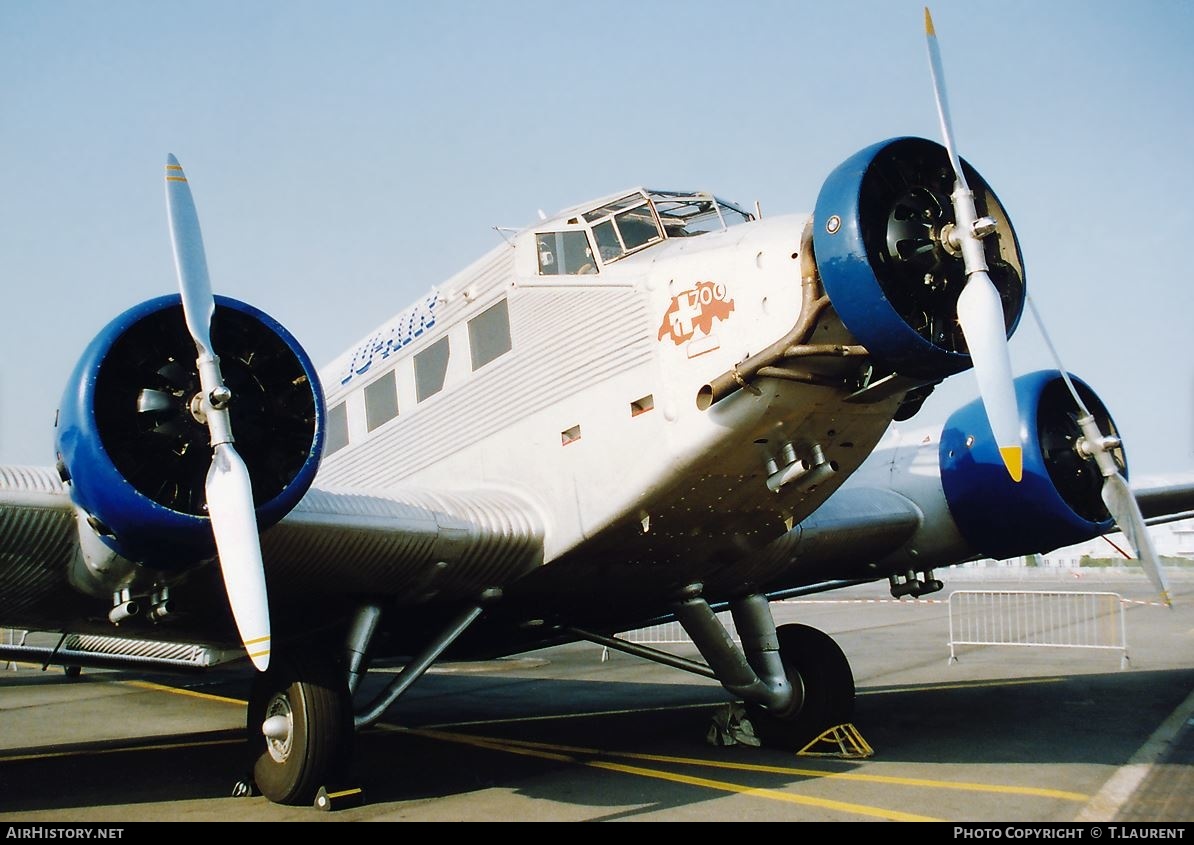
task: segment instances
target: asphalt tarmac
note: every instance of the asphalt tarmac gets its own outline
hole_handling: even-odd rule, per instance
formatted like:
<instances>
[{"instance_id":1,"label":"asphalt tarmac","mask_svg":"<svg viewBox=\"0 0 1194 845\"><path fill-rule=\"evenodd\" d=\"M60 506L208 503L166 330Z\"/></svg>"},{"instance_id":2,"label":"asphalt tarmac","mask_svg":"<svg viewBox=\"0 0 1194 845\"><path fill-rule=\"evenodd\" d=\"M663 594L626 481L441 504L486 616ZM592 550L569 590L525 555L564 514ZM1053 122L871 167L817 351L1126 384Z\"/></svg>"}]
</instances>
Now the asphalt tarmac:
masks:
<instances>
[{"instance_id":1,"label":"asphalt tarmac","mask_svg":"<svg viewBox=\"0 0 1194 845\"><path fill-rule=\"evenodd\" d=\"M965 824L1163 824L1181 834L1194 820L1194 573L1172 573L1174 607L1159 604L1142 574L1050 572L1005 569L946 572L946 590L918 600L893 600L880 583L774 605L778 622L799 621L832 633L852 662L858 692L856 714L837 739L806 752L710 742L714 723L734 711L732 697L712 681L583 642L484 664L436 666L358 740L354 778L329 810L274 805L261 797L232 797L243 768L245 673L226 671L186 677L86 670L77 678L23 663L0 673L0 823L131 825L143 822L554 821L820 822L889 821ZM950 660L950 593L957 591L1112 592L1123 610L1126 650L1007 645L958 647ZM690 657L691 646L679 642L661 647ZM370 676L366 697L386 680Z\"/></svg>"}]
</instances>

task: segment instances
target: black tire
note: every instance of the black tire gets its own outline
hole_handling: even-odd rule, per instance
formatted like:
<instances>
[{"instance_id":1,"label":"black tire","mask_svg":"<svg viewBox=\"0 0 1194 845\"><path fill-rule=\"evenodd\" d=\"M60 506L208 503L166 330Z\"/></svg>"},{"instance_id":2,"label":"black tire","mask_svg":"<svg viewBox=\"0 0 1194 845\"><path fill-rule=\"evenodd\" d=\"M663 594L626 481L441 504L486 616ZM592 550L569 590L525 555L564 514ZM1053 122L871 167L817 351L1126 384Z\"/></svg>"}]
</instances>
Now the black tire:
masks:
<instances>
[{"instance_id":1,"label":"black tire","mask_svg":"<svg viewBox=\"0 0 1194 845\"><path fill-rule=\"evenodd\" d=\"M830 727L849 722L853 715L855 692L854 679L847 659L835 641L822 631L805 625L791 624L777 628L781 659L789 681L797 691L803 689L803 702L788 712L778 713L756 705L747 705L748 713L759 739L767 746L788 749L801 749Z\"/></svg>"},{"instance_id":2,"label":"black tire","mask_svg":"<svg viewBox=\"0 0 1194 845\"><path fill-rule=\"evenodd\" d=\"M255 676L250 696L247 719L247 729L253 780L261 794L278 804L312 804L320 786L336 787L346 775L354 738L352 705L344 674L330 658L317 656L294 656L273 661L268 671ZM280 714L290 720L288 735L283 739L267 739L260 730L267 717Z\"/></svg>"}]
</instances>

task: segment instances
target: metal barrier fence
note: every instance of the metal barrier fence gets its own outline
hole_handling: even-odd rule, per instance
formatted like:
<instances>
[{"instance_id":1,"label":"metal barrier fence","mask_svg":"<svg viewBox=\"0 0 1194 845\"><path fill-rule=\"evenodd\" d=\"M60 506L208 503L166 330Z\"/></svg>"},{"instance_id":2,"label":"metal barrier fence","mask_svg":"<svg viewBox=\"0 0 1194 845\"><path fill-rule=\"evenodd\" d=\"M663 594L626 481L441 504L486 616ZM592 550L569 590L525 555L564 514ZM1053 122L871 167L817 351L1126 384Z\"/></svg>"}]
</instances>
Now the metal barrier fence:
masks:
<instances>
[{"instance_id":1,"label":"metal barrier fence","mask_svg":"<svg viewBox=\"0 0 1194 845\"><path fill-rule=\"evenodd\" d=\"M4 644L9 645L23 645L27 635L26 631L15 629L7 628L2 630L4 631ZM17 671L18 667L17 663L13 661L7 661L4 666L5 671Z\"/></svg>"},{"instance_id":2,"label":"metal barrier fence","mask_svg":"<svg viewBox=\"0 0 1194 845\"><path fill-rule=\"evenodd\" d=\"M1128 661L1126 634L1122 596L1111 592L954 591L949 598L949 662L957 662L956 646L1031 646L1114 650L1121 653L1121 670Z\"/></svg>"}]
</instances>

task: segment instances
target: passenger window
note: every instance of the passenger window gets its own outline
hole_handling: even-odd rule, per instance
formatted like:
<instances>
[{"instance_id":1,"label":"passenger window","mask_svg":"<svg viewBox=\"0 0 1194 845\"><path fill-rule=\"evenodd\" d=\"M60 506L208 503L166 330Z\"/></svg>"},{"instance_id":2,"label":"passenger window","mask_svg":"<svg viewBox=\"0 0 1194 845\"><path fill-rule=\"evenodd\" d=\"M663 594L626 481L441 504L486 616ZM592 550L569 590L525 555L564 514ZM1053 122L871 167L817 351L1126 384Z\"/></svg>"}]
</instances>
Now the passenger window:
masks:
<instances>
[{"instance_id":1,"label":"passenger window","mask_svg":"<svg viewBox=\"0 0 1194 845\"><path fill-rule=\"evenodd\" d=\"M444 337L414 357L416 392L416 399L420 402L442 390L444 385L449 357L449 347L448 338Z\"/></svg>"},{"instance_id":2,"label":"passenger window","mask_svg":"<svg viewBox=\"0 0 1194 845\"><path fill-rule=\"evenodd\" d=\"M391 369L378 379L368 385L364 389L367 429L371 431L398 415L398 404L395 377L395 371Z\"/></svg>"},{"instance_id":3,"label":"passenger window","mask_svg":"<svg viewBox=\"0 0 1194 845\"><path fill-rule=\"evenodd\" d=\"M539 275L577 275L595 273L597 269L586 233L580 230L536 234Z\"/></svg>"},{"instance_id":4,"label":"passenger window","mask_svg":"<svg viewBox=\"0 0 1194 845\"><path fill-rule=\"evenodd\" d=\"M503 299L469 321L468 325L472 370L476 370L510 350L511 342L507 300Z\"/></svg>"},{"instance_id":5,"label":"passenger window","mask_svg":"<svg viewBox=\"0 0 1194 845\"><path fill-rule=\"evenodd\" d=\"M329 455L348 445L349 441L347 410L345 403L341 402L328 411L326 432L325 453Z\"/></svg>"}]
</instances>

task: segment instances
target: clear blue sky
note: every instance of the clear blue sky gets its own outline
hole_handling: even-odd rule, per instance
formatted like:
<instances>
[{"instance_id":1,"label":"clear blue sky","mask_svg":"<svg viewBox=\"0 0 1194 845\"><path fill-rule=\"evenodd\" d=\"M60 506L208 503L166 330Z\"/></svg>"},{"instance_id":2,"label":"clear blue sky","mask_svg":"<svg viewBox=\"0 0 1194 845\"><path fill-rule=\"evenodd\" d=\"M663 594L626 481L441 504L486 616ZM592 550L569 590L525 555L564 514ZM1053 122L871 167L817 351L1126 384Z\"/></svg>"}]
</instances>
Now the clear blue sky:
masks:
<instances>
[{"instance_id":1,"label":"clear blue sky","mask_svg":"<svg viewBox=\"0 0 1194 845\"><path fill-rule=\"evenodd\" d=\"M160 175L167 152L177 154L192 180L215 289L271 311L322 364L497 242L494 226L522 227L547 212L636 184L673 189L706 189L769 213L811 210L823 177L843 158L874 141L902 134L938 137L919 0L544 2L301 2L294 0L171 2L0 0L0 262L4 301L0 349L0 463L51 464L54 413L69 371L86 342L116 313L146 298L176 290ZM1194 229L1194 3L1154 0L1134 4L1096 0L941 2L931 5L941 43L959 149L993 185L1017 225L1030 289L1067 364L1103 395L1124 434L1135 476L1194 470L1194 284L1189 245ZM1018 373L1052 365L1028 315L1011 345ZM975 390L969 374L940 389L921 414L927 423Z\"/></svg>"}]
</instances>

